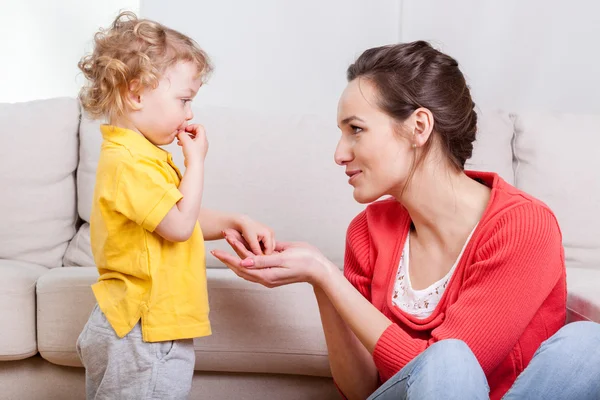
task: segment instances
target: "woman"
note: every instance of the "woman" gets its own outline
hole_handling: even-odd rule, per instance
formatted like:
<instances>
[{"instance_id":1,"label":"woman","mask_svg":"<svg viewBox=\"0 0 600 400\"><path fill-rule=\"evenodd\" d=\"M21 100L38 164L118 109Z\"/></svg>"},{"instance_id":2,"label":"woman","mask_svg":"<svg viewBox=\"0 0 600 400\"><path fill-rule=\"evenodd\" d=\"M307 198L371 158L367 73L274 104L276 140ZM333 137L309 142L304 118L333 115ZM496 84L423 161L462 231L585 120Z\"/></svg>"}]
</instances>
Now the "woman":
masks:
<instances>
[{"instance_id":1,"label":"woman","mask_svg":"<svg viewBox=\"0 0 600 400\"><path fill-rule=\"evenodd\" d=\"M566 308L565 268L561 234L556 219L546 205L504 182L497 174L464 171L465 161L471 156L477 119L469 90L455 60L422 41L368 49L348 68L348 84L339 101L338 120L342 135L335 153L335 162L344 167L358 203L371 203L348 227L344 274L315 248L303 243L280 243L273 255L255 256L246 250L243 238L234 232L227 232L226 238L241 258L219 251L212 253L242 278L271 287L298 282L312 283L319 307L327 344L332 374L340 391L349 399L518 399L524 398L597 399L600 395L600 325L589 322L572 323L564 327ZM391 198L376 201L387 194Z\"/></svg>"}]
</instances>

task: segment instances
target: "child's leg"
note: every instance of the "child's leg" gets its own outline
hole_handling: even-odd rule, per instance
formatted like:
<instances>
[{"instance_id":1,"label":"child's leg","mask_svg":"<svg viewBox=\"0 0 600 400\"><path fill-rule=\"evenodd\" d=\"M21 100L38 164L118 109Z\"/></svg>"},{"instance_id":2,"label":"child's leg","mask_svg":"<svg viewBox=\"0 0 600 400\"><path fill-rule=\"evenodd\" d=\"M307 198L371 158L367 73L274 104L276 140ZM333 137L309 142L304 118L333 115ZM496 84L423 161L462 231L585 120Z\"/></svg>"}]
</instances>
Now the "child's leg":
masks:
<instances>
[{"instance_id":1,"label":"child's leg","mask_svg":"<svg viewBox=\"0 0 600 400\"><path fill-rule=\"evenodd\" d=\"M97 305L77 342L78 352L86 369L86 399L133 399L186 399L190 390L195 359L192 340L174 341L155 343L143 342L139 324L126 336L120 340Z\"/></svg>"},{"instance_id":2,"label":"child's leg","mask_svg":"<svg viewBox=\"0 0 600 400\"><path fill-rule=\"evenodd\" d=\"M192 339L187 339L169 342L153 343L158 346L157 357L160 361L156 364L154 386L150 396L148 398L154 400L171 399L175 400L183 399L187 399L191 389L195 360L195 355Z\"/></svg>"}]
</instances>

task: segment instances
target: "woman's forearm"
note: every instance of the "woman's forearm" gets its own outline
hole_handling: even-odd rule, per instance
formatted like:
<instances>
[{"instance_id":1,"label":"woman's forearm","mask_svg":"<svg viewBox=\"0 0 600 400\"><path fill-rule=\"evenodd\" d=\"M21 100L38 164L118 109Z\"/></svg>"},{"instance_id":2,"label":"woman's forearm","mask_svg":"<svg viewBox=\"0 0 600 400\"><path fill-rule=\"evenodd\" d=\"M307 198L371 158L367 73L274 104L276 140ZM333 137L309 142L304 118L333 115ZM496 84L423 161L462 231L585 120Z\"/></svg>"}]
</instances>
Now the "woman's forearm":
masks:
<instances>
[{"instance_id":1,"label":"woman's forearm","mask_svg":"<svg viewBox=\"0 0 600 400\"><path fill-rule=\"evenodd\" d=\"M329 356L330 365L333 377L342 393L350 400L364 400L378 388L378 373L371 355L348 327L322 289L315 286L314 290L319 308Z\"/></svg>"},{"instance_id":2,"label":"woman's forearm","mask_svg":"<svg viewBox=\"0 0 600 400\"><path fill-rule=\"evenodd\" d=\"M327 260L323 273L319 277L315 284L323 291L335 308L340 316L366 349L372 354L379 339L383 333L392 323L388 318L384 315L359 292L344 276L337 266Z\"/></svg>"}]
</instances>

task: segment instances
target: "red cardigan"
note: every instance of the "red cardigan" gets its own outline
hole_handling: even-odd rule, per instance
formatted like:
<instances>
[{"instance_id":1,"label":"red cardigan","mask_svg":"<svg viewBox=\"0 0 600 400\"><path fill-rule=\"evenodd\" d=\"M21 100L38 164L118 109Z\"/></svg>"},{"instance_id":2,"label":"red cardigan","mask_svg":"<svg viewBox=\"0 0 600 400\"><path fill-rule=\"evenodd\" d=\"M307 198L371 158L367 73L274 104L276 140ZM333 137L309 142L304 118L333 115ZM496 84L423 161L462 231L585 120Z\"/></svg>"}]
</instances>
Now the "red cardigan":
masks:
<instances>
[{"instance_id":1,"label":"red cardigan","mask_svg":"<svg viewBox=\"0 0 600 400\"><path fill-rule=\"evenodd\" d=\"M555 217L546 205L506 183L497 174L468 172L469 176L480 180L492 189L489 204L462 256L438 306L430 317L420 320L402 311L390 302L401 251L410 227L408 212L394 199L379 201L370 205L351 222L347 234L344 274L360 293L393 322L378 340L373 355L382 382L386 381L434 342L449 338L460 339L468 345L478 359L488 380L491 400L500 399L531 360L539 345L564 325L566 317L566 275L561 233Z\"/></svg>"}]
</instances>

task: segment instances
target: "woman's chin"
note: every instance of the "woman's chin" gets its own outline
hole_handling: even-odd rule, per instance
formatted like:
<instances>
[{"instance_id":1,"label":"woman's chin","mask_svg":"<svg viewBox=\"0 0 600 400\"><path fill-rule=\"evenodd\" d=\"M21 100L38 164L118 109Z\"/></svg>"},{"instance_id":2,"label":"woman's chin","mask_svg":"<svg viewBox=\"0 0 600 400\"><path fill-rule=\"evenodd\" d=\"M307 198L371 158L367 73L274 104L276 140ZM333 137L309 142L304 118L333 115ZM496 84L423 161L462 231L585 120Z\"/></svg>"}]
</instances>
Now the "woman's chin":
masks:
<instances>
[{"instance_id":1,"label":"woman's chin","mask_svg":"<svg viewBox=\"0 0 600 400\"><path fill-rule=\"evenodd\" d=\"M355 200L356 201L361 204L368 204L373 202L380 198L382 196L375 193L369 193L369 191L363 190L359 188L355 188L353 192L353 196Z\"/></svg>"}]
</instances>

